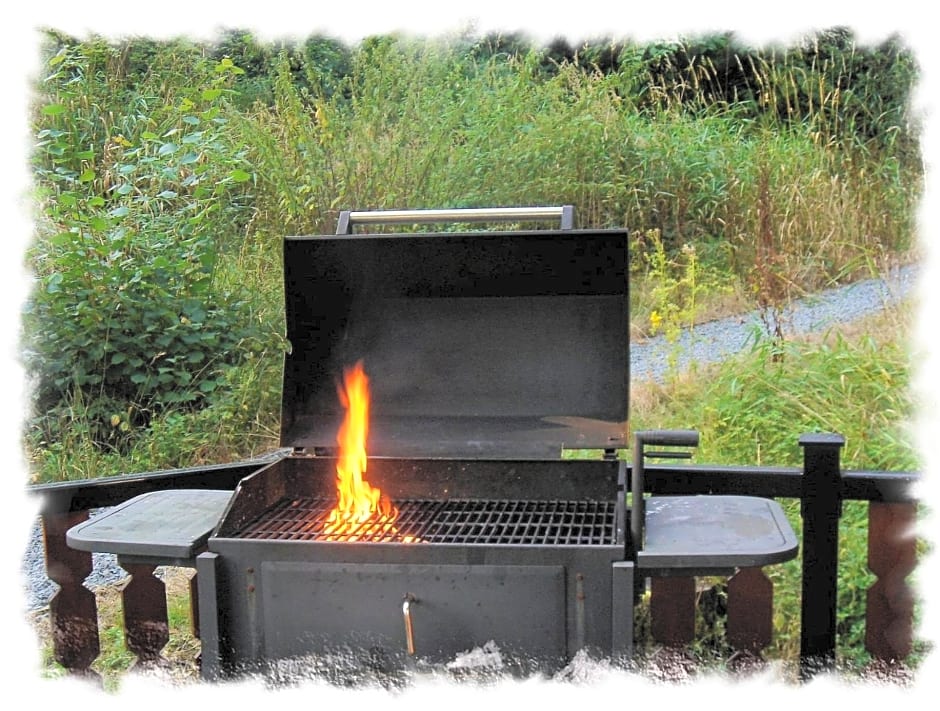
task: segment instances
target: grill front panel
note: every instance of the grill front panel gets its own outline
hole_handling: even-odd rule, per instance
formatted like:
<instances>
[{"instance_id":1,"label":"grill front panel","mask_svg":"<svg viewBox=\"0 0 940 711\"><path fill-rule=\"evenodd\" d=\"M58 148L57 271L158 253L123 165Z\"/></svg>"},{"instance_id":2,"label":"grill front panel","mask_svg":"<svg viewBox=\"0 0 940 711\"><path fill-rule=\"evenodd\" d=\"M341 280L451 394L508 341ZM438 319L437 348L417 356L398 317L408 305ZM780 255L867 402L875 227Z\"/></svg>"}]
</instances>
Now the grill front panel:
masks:
<instances>
[{"instance_id":1,"label":"grill front panel","mask_svg":"<svg viewBox=\"0 0 940 711\"><path fill-rule=\"evenodd\" d=\"M323 541L346 541L510 545L609 545L616 543L615 516L616 504L612 501L490 500L472 499L446 500L407 500L395 502L400 512L393 523L371 521L347 528L341 533L332 533L326 524L335 500L310 497L301 497L280 502L245 527L234 537L248 539Z\"/></svg>"}]
</instances>

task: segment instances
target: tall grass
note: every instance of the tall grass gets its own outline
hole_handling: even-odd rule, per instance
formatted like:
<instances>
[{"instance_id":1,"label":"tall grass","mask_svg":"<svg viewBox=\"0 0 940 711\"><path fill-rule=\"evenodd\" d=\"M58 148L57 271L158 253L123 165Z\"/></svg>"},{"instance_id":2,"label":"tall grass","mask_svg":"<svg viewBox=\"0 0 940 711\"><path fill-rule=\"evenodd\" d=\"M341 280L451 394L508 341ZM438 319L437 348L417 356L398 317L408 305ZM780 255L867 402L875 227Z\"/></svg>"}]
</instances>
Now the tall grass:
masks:
<instances>
[{"instance_id":1,"label":"tall grass","mask_svg":"<svg viewBox=\"0 0 940 711\"><path fill-rule=\"evenodd\" d=\"M582 226L624 226L639 231L658 229L671 249L691 240L727 245L717 253L744 278L754 260L753 246L761 229L759 178L765 176L778 251L787 255L785 278L797 292L858 275L876 257L910 248L914 240L913 209L920 195L919 168L880 148L860 143L843 130L820 130L820 116L839 112L832 98L801 121L769 115L759 121L742 117L743 108L723 104L709 111L689 110L705 101L689 89L652 112L628 92L644 81L644 68L626 62L616 74L602 74L574 63L562 64L546 78L536 54L480 61L447 45L385 39L358 51L342 91L316 94L293 82L287 56L278 64L274 106L259 105L239 122L243 141L252 147L257 183L258 230L267 234L330 231L338 210L515 204L575 204ZM775 74L769 92L789 83ZM316 69L308 66L309 85L316 86ZM767 72L787 69L769 64Z\"/></svg>"}]
</instances>

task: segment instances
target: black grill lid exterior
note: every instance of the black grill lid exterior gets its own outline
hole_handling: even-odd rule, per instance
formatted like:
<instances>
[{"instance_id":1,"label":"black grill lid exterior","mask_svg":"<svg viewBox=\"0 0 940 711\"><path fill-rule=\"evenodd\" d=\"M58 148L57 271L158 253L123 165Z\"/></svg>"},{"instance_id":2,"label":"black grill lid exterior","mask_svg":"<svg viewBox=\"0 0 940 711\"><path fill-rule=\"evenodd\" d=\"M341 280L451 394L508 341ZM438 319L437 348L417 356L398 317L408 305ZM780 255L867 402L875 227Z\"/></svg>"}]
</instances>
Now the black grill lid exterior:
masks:
<instances>
[{"instance_id":1,"label":"black grill lid exterior","mask_svg":"<svg viewBox=\"0 0 940 711\"><path fill-rule=\"evenodd\" d=\"M284 242L286 324L290 350L285 358L281 438L283 446L331 452L344 412L336 392L344 370L362 360L372 390L369 456L508 459L559 458L563 448L620 448L626 446L629 332L627 231L623 230L538 230L449 233L370 234L287 237Z\"/></svg>"}]
</instances>

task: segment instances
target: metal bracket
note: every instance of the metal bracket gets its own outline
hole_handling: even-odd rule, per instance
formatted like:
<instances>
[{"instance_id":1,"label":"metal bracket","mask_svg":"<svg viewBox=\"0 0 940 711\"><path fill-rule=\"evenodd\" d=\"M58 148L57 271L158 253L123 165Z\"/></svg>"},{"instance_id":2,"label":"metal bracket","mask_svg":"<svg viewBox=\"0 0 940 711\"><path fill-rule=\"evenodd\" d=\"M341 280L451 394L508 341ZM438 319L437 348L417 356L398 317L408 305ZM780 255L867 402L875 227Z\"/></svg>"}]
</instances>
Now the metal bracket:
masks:
<instances>
[{"instance_id":1,"label":"metal bracket","mask_svg":"<svg viewBox=\"0 0 940 711\"><path fill-rule=\"evenodd\" d=\"M666 451L646 452L644 446L649 445L661 447L697 447L699 443L699 432L692 430L651 430L635 432L631 484L632 498L630 528L630 541L632 549L629 553L635 558L636 554L643 549L645 516L644 485L645 463L646 457L667 458L684 458L691 455L687 453Z\"/></svg>"}]
</instances>

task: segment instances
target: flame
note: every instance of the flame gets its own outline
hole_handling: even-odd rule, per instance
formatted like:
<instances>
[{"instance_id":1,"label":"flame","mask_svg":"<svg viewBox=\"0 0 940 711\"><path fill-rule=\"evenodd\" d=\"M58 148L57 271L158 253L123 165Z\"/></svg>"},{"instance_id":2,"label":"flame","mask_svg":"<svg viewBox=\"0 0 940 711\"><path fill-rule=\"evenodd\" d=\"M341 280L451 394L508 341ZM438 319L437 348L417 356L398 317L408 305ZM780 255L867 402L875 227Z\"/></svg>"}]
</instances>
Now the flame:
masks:
<instances>
[{"instance_id":1,"label":"flame","mask_svg":"<svg viewBox=\"0 0 940 711\"><path fill-rule=\"evenodd\" d=\"M368 434L370 401L369 380L364 371L361 360L354 367L345 369L343 383L338 389L339 400L347 411L338 433L339 456L337 463L337 503L328 516L324 528L324 537L330 540L390 540L397 537L397 530L393 525L398 515L398 510L387 497L366 481L367 459L366 442Z\"/></svg>"}]
</instances>

